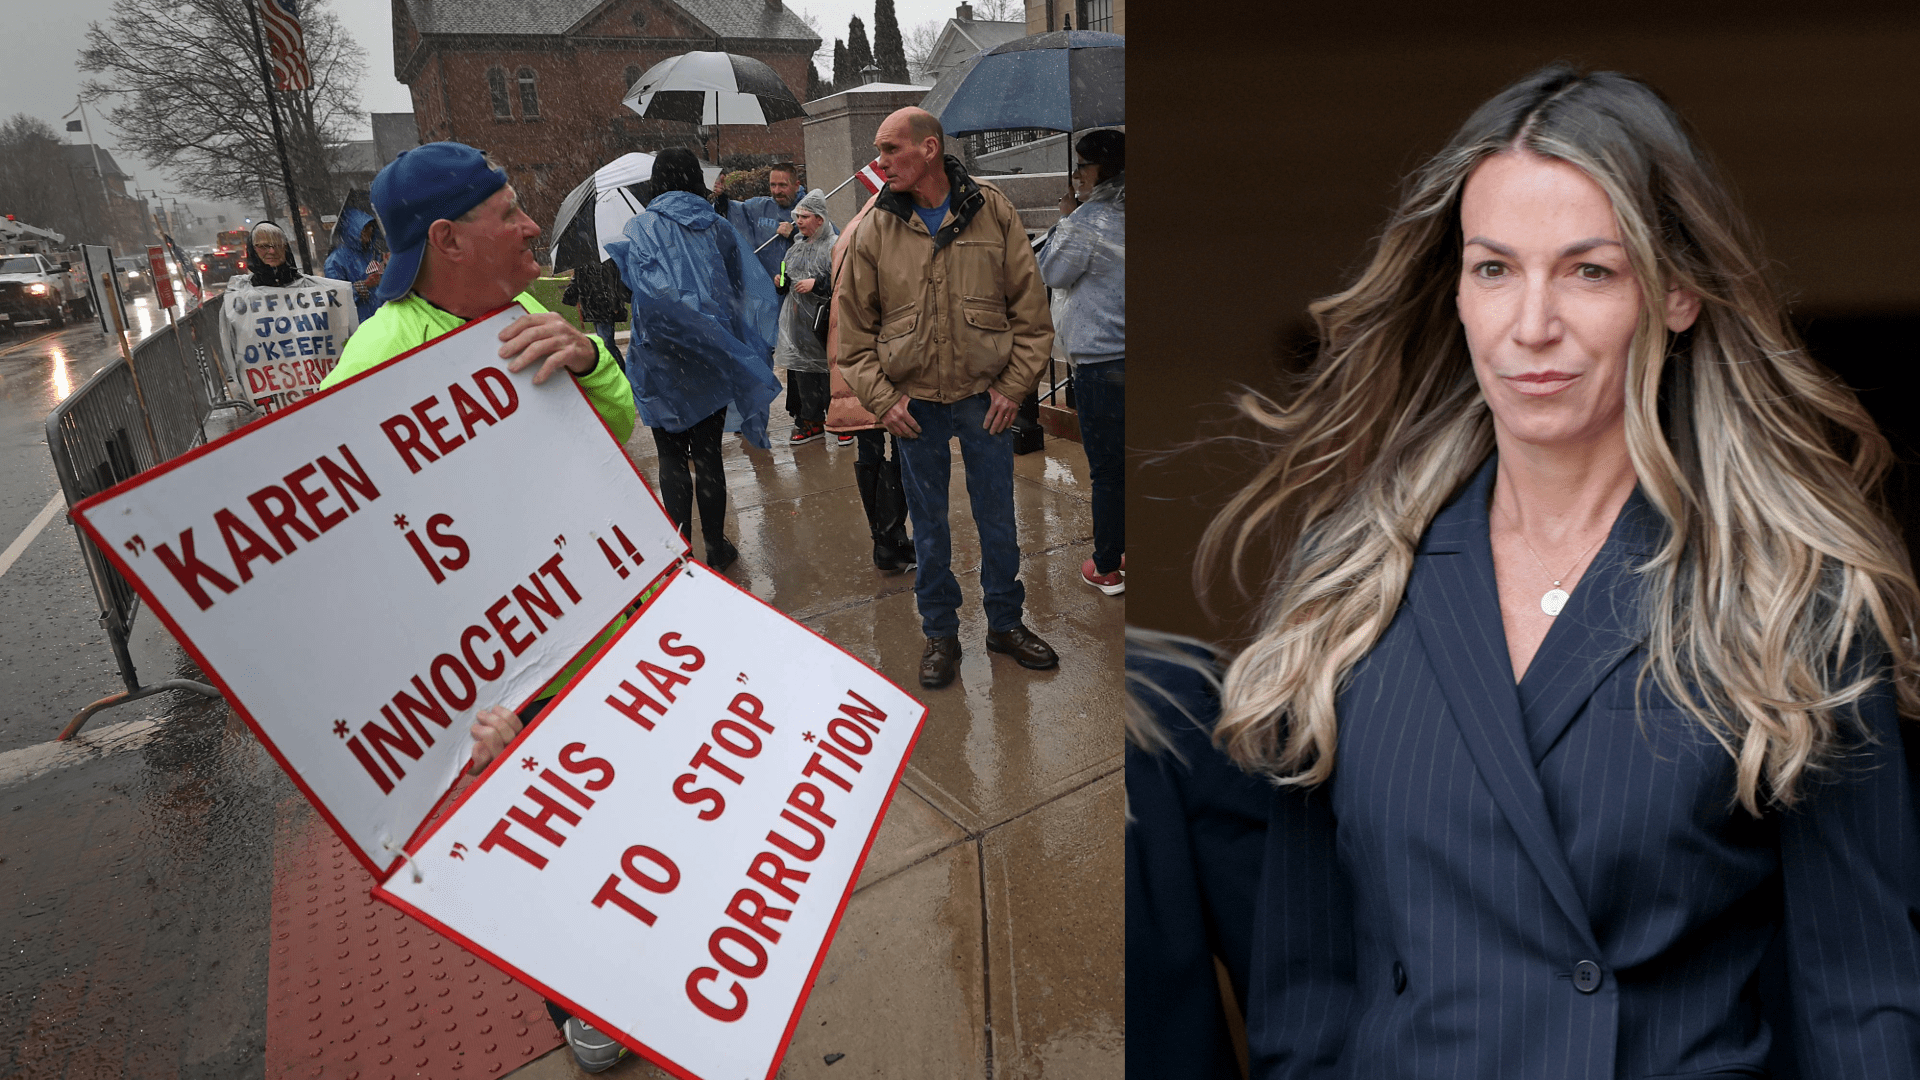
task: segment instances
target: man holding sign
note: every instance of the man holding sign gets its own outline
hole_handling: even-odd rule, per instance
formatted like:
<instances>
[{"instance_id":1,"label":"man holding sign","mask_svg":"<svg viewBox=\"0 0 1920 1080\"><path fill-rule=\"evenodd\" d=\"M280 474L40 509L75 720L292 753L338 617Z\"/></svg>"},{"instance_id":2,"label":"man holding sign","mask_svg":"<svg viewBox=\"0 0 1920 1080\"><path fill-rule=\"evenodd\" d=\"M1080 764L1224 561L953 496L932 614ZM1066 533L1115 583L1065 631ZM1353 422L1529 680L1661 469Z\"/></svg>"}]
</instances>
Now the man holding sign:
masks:
<instances>
[{"instance_id":1,"label":"man holding sign","mask_svg":"<svg viewBox=\"0 0 1920 1080\"><path fill-rule=\"evenodd\" d=\"M504 172L477 150L459 143L440 142L409 149L384 168L372 183L371 198L391 246L391 258L373 294L382 305L348 342L339 362L321 385L324 389L408 352L508 304L517 302L530 313L512 322L500 334L499 355L515 374L534 368L532 379L538 385L564 370L575 379L617 442L625 444L637 418L631 386L617 361L603 345L544 308L525 291L540 274L533 247L542 230L521 208ZM482 710L472 728L476 772L501 751L522 726L617 630L616 624L545 687L520 718L497 706ZM597 1072L625 1053L615 1043L549 1006L584 1068Z\"/></svg>"}]
</instances>

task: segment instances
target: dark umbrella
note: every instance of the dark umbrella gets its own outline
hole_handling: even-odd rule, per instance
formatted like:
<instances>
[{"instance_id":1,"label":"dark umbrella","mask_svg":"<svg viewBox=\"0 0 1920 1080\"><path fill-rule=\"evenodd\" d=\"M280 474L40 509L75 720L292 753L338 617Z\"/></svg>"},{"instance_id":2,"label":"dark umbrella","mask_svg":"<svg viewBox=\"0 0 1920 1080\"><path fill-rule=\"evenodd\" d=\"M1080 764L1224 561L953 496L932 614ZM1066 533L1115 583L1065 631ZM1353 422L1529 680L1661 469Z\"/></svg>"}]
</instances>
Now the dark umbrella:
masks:
<instances>
[{"instance_id":1,"label":"dark umbrella","mask_svg":"<svg viewBox=\"0 0 1920 1080\"><path fill-rule=\"evenodd\" d=\"M557 214L551 234L554 240L549 257L554 273L598 265L608 257L604 244L619 239L626 221L641 210L650 197L645 182L650 179L655 156L636 152L628 153L598 169L566 196ZM718 179L719 169L708 167L702 169L709 185Z\"/></svg>"},{"instance_id":2,"label":"dark umbrella","mask_svg":"<svg viewBox=\"0 0 1920 1080\"><path fill-rule=\"evenodd\" d=\"M641 76L622 99L627 106L644 118L715 126L723 124L766 125L807 115L803 106L772 68L758 59L722 52L689 52L660 61Z\"/></svg>"},{"instance_id":3,"label":"dark umbrella","mask_svg":"<svg viewBox=\"0 0 1920 1080\"><path fill-rule=\"evenodd\" d=\"M976 54L940 80L923 101L921 106L939 118L947 134L962 135L986 131L1030 129L1070 132L1125 123L1125 38L1121 35L1088 31L1053 31L1011 41Z\"/></svg>"}]
</instances>

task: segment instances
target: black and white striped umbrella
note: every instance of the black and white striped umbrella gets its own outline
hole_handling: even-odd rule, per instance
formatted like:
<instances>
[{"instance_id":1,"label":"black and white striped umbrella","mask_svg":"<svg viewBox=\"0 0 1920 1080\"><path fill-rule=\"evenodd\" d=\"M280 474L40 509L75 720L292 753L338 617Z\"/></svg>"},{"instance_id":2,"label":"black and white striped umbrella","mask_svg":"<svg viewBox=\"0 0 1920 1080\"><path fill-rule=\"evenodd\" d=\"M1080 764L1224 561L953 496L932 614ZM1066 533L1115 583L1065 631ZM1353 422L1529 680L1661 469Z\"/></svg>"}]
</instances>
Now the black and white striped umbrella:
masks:
<instances>
[{"instance_id":1,"label":"black and white striped umbrella","mask_svg":"<svg viewBox=\"0 0 1920 1080\"><path fill-rule=\"evenodd\" d=\"M655 156L638 152L626 154L595 171L563 199L550 235L553 239L549 260L555 273L599 264L608 257L604 244L619 238L628 219L641 211L645 194L642 184L650 178ZM721 170L707 165L702 172L709 186L718 180Z\"/></svg>"},{"instance_id":2,"label":"black and white striped umbrella","mask_svg":"<svg viewBox=\"0 0 1920 1080\"><path fill-rule=\"evenodd\" d=\"M622 102L644 118L710 125L733 124L763 126L807 115L801 103L770 66L754 58L721 52L691 52L669 58L653 66L629 89Z\"/></svg>"}]
</instances>

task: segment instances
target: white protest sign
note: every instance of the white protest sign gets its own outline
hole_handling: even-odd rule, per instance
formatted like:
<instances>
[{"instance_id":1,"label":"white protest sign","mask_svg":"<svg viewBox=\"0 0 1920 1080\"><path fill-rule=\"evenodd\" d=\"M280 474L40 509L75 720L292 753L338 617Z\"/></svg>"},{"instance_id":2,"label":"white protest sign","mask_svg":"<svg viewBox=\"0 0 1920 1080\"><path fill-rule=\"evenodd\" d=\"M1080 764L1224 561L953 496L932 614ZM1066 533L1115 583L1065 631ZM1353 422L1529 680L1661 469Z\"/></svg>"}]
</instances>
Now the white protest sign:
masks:
<instances>
[{"instance_id":1,"label":"white protest sign","mask_svg":"<svg viewBox=\"0 0 1920 1080\"><path fill-rule=\"evenodd\" d=\"M572 378L561 375L535 387L530 370L513 375L497 356L499 330L523 312L514 305L80 504L74 514L377 878L470 760L470 718L483 706L522 707L686 550L680 536Z\"/></svg>"},{"instance_id":2,"label":"white protest sign","mask_svg":"<svg viewBox=\"0 0 1920 1080\"><path fill-rule=\"evenodd\" d=\"M295 284L283 287L248 287L228 291L222 309L224 340L230 364L250 400L270 414L311 395L337 362L348 337L358 328L358 315L351 283L303 275Z\"/></svg>"},{"instance_id":3,"label":"white protest sign","mask_svg":"<svg viewBox=\"0 0 1920 1080\"><path fill-rule=\"evenodd\" d=\"M680 1077L695 1080L756 1080L773 1076L926 713L925 707L863 663L702 566L689 563L477 784L410 847L418 873L397 872L375 891Z\"/></svg>"}]
</instances>

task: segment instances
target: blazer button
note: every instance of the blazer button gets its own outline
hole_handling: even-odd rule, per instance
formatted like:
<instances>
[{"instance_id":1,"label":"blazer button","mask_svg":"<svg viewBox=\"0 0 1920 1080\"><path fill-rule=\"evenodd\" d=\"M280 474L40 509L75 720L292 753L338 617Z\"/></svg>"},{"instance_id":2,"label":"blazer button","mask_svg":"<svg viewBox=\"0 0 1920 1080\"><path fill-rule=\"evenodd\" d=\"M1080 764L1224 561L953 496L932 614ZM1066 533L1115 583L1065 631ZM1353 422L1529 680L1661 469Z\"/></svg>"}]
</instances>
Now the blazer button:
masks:
<instances>
[{"instance_id":1,"label":"blazer button","mask_svg":"<svg viewBox=\"0 0 1920 1080\"><path fill-rule=\"evenodd\" d=\"M1593 961L1581 961L1575 965L1573 972L1574 985L1580 992L1590 994L1598 990L1602 981L1602 969Z\"/></svg>"},{"instance_id":2,"label":"blazer button","mask_svg":"<svg viewBox=\"0 0 1920 1080\"><path fill-rule=\"evenodd\" d=\"M1402 964L1397 961L1393 964L1392 972L1394 992L1398 995L1404 992L1407 981L1406 973Z\"/></svg>"}]
</instances>

